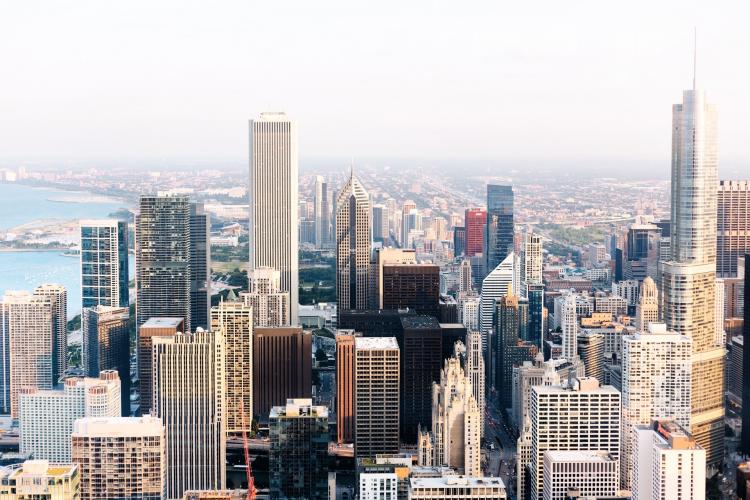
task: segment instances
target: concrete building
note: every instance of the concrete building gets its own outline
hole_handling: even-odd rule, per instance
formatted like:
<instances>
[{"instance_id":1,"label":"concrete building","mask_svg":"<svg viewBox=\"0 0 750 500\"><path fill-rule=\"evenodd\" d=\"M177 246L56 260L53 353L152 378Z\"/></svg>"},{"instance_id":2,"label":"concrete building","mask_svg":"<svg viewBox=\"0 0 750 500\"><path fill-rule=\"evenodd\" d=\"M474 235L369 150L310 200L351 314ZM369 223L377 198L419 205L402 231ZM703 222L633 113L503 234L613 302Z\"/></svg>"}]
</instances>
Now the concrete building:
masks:
<instances>
[{"instance_id":1,"label":"concrete building","mask_svg":"<svg viewBox=\"0 0 750 500\"><path fill-rule=\"evenodd\" d=\"M164 422L167 439L167 498L180 498L186 490L221 489L225 488L226 468L226 408L225 341L222 333L199 331L195 333L153 338L152 362L153 366L153 394L152 413Z\"/></svg>"},{"instance_id":2,"label":"concrete building","mask_svg":"<svg viewBox=\"0 0 750 500\"><path fill-rule=\"evenodd\" d=\"M372 246L372 215L369 195L359 180L352 172L349 179L337 195L335 224L336 256L336 279L338 312L369 309L371 292L370 273Z\"/></svg>"},{"instance_id":3,"label":"concrete building","mask_svg":"<svg viewBox=\"0 0 750 500\"><path fill-rule=\"evenodd\" d=\"M140 402L139 413L142 415L148 414L152 406L153 387L152 368L152 348L154 337L169 337L179 333L185 333L185 320L181 317L154 317L147 320L140 328L138 332L138 341L137 354Z\"/></svg>"},{"instance_id":4,"label":"concrete building","mask_svg":"<svg viewBox=\"0 0 750 500\"><path fill-rule=\"evenodd\" d=\"M312 394L312 334L297 327L284 327L266 328L256 327L253 336L253 360L252 364L253 380L258 382L253 385L253 411L257 419L265 422L272 407L284 404L287 399L302 398L310 398Z\"/></svg>"},{"instance_id":5,"label":"concrete building","mask_svg":"<svg viewBox=\"0 0 750 500\"><path fill-rule=\"evenodd\" d=\"M577 335L577 349L579 357L584 363L586 376L596 378L602 386L604 382L604 372L603 368L604 362L604 336L596 333L582 332Z\"/></svg>"},{"instance_id":6,"label":"concrete building","mask_svg":"<svg viewBox=\"0 0 750 500\"><path fill-rule=\"evenodd\" d=\"M143 417L82 418L75 421L72 434L72 462L78 465L80 473L80 491L82 500L94 500L104 498L137 498L145 500L166 500L166 436L161 420L147 415Z\"/></svg>"},{"instance_id":7,"label":"concrete building","mask_svg":"<svg viewBox=\"0 0 750 500\"><path fill-rule=\"evenodd\" d=\"M476 477L481 475L481 423L482 419L477 402L474 397L470 379L466 375L457 356L446 360L440 375L440 383L434 383L432 387L432 421L431 432L420 433L418 456L421 460L417 463L422 466L445 466L450 467L465 475ZM424 451L425 446L432 452Z\"/></svg>"},{"instance_id":8,"label":"concrete building","mask_svg":"<svg viewBox=\"0 0 750 500\"><path fill-rule=\"evenodd\" d=\"M473 394L479 409L480 415L485 415L485 385L486 377L484 360L481 341L481 334L477 331L468 330L466 337L466 364L465 369L467 377L470 378ZM481 437L484 437L484 430L485 419L481 418L481 428L480 426Z\"/></svg>"},{"instance_id":9,"label":"concrete building","mask_svg":"<svg viewBox=\"0 0 750 500\"><path fill-rule=\"evenodd\" d=\"M491 477L443 476L441 477L414 477L410 479L408 500L431 500L440 498L444 500L461 499L503 499L507 498L504 484L501 478Z\"/></svg>"},{"instance_id":10,"label":"concrete building","mask_svg":"<svg viewBox=\"0 0 750 500\"><path fill-rule=\"evenodd\" d=\"M651 277L646 277L641 284L636 309L636 329L640 332L644 332L648 330L648 324L652 322L659 322L659 304L658 289L654 281Z\"/></svg>"},{"instance_id":11,"label":"concrete building","mask_svg":"<svg viewBox=\"0 0 750 500\"><path fill-rule=\"evenodd\" d=\"M74 464L51 465L47 460L28 460L23 463L9 468L0 468L0 498L7 500L45 499L54 500L80 500L80 480L78 466Z\"/></svg>"},{"instance_id":12,"label":"concrete building","mask_svg":"<svg viewBox=\"0 0 750 500\"><path fill-rule=\"evenodd\" d=\"M575 490L576 498L607 498L616 497L619 492L617 459L606 452L594 451L563 451L549 450L544 453L544 500L567 500L572 497L571 492Z\"/></svg>"},{"instance_id":13,"label":"concrete building","mask_svg":"<svg viewBox=\"0 0 750 500\"><path fill-rule=\"evenodd\" d=\"M227 433L237 435L243 432L250 433L253 413L253 388L254 384L253 371L253 308L240 302L221 302L219 305L211 308L211 331L219 331L223 333L226 349L225 363L226 389L226 409L225 416Z\"/></svg>"},{"instance_id":14,"label":"concrete building","mask_svg":"<svg viewBox=\"0 0 750 500\"><path fill-rule=\"evenodd\" d=\"M471 265L469 261L463 258L459 267L459 292L471 292L473 289L473 282Z\"/></svg>"},{"instance_id":15,"label":"concrete building","mask_svg":"<svg viewBox=\"0 0 750 500\"><path fill-rule=\"evenodd\" d=\"M136 289L136 325L138 329L148 320L153 317L175 317L183 319L185 331L192 331L191 301L192 297L191 262L191 209L189 199L184 196L165 194L157 196L141 196L140 201L140 213L135 217Z\"/></svg>"},{"instance_id":16,"label":"concrete building","mask_svg":"<svg viewBox=\"0 0 750 500\"><path fill-rule=\"evenodd\" d=\"M59 381L64 375L67 369L67 291L62 285L54 284L43 284L36 287L33 293L36 296L48 298L51 304L52 311L53 331L52 350L53 348L52 361L52 372L54 382Z\"/></svg>"},{"instance_id":17,"label":"concrete building","mask_svg":"<svg viewBox=\"0 0 750 500\"><path fill-rule=\"evenodd\" d=\"M335 337L336 343L336 407L337 429L337 443L354 443L354 410L353 406L354 390L354 343L355 335L354 331L345 331L339 330Z\"/></svg>"},{"instance_id":18,"label":"concrete building","mask_svg":"<svg viewBox=\"0 0 750 500\"><path fill-rule=\"evenodd\" d=\"M253 325L259 327L277 327L290 325L290 296L289 292L282 291L280 279L281 274L278 270L268 267L259 267L249 271L248 280L249 292L240 292L240 298L245 305L252 308L253 314Z\"/></svg>"},{"instance_id":19,"label":"concrete building","mask_svg":"<svg viewBox=\"0 0 750 500\"><path fill-rule=\"evenodd\" d=\"M20 439L19 452L31 454L36 459L50 460L55 463L69 463L71 459L71 443L70 438L75 420L84 417L119 417L121 413L120 380L116 371L103 371L99 378L70 378L66 379L62 390L22 389L19 398L19 431Z\"/></svg>"},{"instance_id":20,"label":"concrete building","mask_svg":"<svg viewBox=\"0 0 750 500\"><path fill-rule=\"evenodd\" d=\"M399 452L400 404L399 386L400 356L398 344L394 337L367 338L358 337L354 339L355 356L354 365L354 408L355 430L355 458L374 457L378 454L391 454Z\"/></svg>"},{"instance_id":21,"label":"concrete building","mask_svg":"<svg viewBox=\"0 0 750 500\"><path fill-rule=\"evenodd\" d=\"M101 371L108 370L116 370L119 376L121 387L121 409L124 417L130 415L131 378L130 369L130 339L129 334L130 320L128 307L98 305L91 307L85 307L81 314L82 346L81 351L84 374L89 377L98 377Z\"/></svg>"},{"instance_id":22,"label":"concrete building","mask_svg":"<svg viewBox=\"0 0 750 500\"><path fill-rule=\"evenodd\" d=\"M129 307L128 241L128 225L126 221L107 219L105 220L80 220L80 248L82 308L93 307L99 305L114 307Z\"/></svg>"},{"instance_id":23,"label":"concrete building","mask_svg":"<svg viewBox=\"0 0 750 500\"><path fill-rule=\"evenodd\" d=\"M544 475L544 453L549 450L566 451L607 451L619 466L621 413L620 392L610 386L601 387L595 378L584 377L579 379L571 379L568 386L532 386L531 399L531 434L532 438L531 481L530 495L533 500L542 499L545 486Z\"/></svg>"},{"instance_id":24,"label":"concrete building","mask_svg":"<svg viewBox=\"0 0 750 500\"><path fill-rule=\"evenodd\" d=\"M639 425L634 428L633 475L632 496L633 500L668 500L677 498L689 500L702 500L706 498L706 453L685 429L672 421L655 421L650 425Z\"/></svg>"},{"instance_id":25,"label":"concrete building","mask_svg":"<svg viewBox=\"0 0 750 500\"><path fill-rule=\"evenodd\" d=\"M370 472L359 474L359 500L399 500L398 491L399 478L395 472Z\"/></svg>"},{"instance_id":26,"label":"concrete building","mask_svg":"<svg viewBox=\"0 0 750 500\"><path fill-rule=\"evenodd\" d=\"M717 203L717 257L716 261L718 277L725 278L742 277L738 267L738 260L743 257L750 249L750 181L744 180L739 181L723 180L718 184Z\"/></svg>"},{"instance_id":27,"label":"concrete building","mask_svg":"<svg viewBox=\"0 0 750 500\"><path fill-rule=\"evenodd\" d=\"M249 201L250 207L249 228L250 270L262 267L271 267L280 271L280 290L290 294L290 325L298 324L298 191L298 165L297 124L284 113L268 113L261 113L259 118L250 121L250 178Z\"/></svg>"}]
</instances>

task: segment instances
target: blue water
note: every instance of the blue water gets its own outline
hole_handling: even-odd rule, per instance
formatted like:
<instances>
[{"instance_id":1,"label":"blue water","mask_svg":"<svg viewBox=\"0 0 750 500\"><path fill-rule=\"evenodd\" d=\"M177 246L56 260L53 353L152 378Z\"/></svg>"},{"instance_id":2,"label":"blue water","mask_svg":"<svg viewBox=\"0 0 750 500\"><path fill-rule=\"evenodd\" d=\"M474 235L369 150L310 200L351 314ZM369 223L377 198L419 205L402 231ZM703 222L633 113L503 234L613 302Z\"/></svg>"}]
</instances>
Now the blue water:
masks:
<instances>
[{"instance_id":1,"label":"blue water","mask_svg":"<svg viewBox=\"0 0 750 500\"><path fill-rule=\"evenodd\" d=\"M80 197L83 201L89 194L43 188L37 188L11 183L0 183L0 230L41 219L60 219L67 220L85 218L103 218L125 206L124 202L110 202L106 203L94 202L73 203L50 201L50 198L61 197Z\"/></svg>"}]
</instances>

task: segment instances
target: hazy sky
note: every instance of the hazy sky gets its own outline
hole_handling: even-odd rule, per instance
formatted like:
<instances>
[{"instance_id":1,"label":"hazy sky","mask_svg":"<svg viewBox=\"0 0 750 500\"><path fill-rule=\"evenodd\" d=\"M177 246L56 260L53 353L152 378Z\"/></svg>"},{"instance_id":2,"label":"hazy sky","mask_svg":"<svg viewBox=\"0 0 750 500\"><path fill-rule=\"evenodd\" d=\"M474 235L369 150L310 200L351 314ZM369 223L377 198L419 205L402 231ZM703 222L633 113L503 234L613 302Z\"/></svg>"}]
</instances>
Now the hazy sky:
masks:
<instances>
[{"instance_id":1,"label":"hazy sky","mask_svg":"<svg viewBox=\"0 0 750 500\"><path fill-rule=\"evenodd\" d=\"M246 162L247 120L264 110L286 110L299 124L302 158L441 158L461 163L481 159L498 168L540 166L563 169L593 163L608 168L663 168L662 177L668 173L671 106L692 83L692 27L699 28L698 80L719 108L721 167L750 174L749 3L664 1L634 2L560 0L537 2L336 1L71 1L3 0L0 11L0 166L26 161L126 160Z\"/></svg>"}]
</instances>

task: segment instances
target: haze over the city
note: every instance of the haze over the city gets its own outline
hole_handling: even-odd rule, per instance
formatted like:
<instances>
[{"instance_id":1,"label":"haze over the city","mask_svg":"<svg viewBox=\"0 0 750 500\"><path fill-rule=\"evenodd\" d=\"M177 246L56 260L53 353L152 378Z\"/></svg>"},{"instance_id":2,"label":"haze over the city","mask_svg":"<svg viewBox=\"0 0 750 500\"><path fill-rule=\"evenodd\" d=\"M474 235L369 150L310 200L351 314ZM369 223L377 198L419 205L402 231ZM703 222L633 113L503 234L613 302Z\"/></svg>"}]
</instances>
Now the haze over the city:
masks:
<instances>
[{"instance_id":1,"label":"haze over the city","mask_svg":"<svg viewBox=\"0 0 750 500\"><path fill-rule=\"evenodd\" d=\"M584 169L607 175L638 173L666 178L669 169L671 104L682 99L679 89L691 88L693 65L693 28L698 27L698 82L720 110L720 173L741 175L750 172L750 160L743 148L747 137L750 96L746 89L750 68L743 63L750 40L747 3L738 2L713 10L708 2L535 2L531 3L481 2L464 5L442 2L390 2L365 5L339 1L311 2L194 2L26 1L5 3L0 16L0 53L4 66L0 97L0 163L7 167L23 163L65 167L126 163L134 167L192 165L240 167L247 162L247 120L266 110L283 110L299 122L301 163L340 168L351 160L398 165L456 166L483 171L502 169L566 171Z\"/></svg>"}]
</instances>

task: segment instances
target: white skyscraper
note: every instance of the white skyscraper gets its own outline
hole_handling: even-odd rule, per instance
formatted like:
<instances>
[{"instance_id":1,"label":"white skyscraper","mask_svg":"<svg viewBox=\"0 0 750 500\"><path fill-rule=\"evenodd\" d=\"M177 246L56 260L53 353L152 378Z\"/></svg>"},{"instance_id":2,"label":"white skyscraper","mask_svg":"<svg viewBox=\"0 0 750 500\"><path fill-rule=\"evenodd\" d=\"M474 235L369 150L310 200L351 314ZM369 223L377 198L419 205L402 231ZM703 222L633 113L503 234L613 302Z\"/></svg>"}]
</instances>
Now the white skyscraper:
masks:
<instances>
[{"instance_id":1,"label":"white skyscraper","mask_svg":"<svg viewBox=\"0 0 750 500\"><path fill-rule=\"evenodd\" d=\"M298 158L296 122L290 120L285 113L262 113L259 118L250 121L250 187L249 191L250 223L249 237L250 269L261 267L272 267L280 271L281 290L290 293L291 312L291 324L296 325L298 320Z\"/></svg>"},{"instance_id":2,"label":"white skyscraper","mask_svg":"<svg viewBox=\"0 0 750 500\"><path fill-rule=\"evenodd\" d=\"M640 290L638 298L638 302L636 308L636 327L639 332L647 331L649 322L657 322L659 319L658 309L659 305L658 292L657 286L652 278L647 276L640 285Z\"/></svg>"},{"instance_id":3,"label":"white skyscraper","mask_svg":"<svg viewBox=\"0 0 750 500\"><path fill-rule=\"evenodd\" d=\"M480 411L481 419L481 436L484 437L484 427L485 421L484 417L485 411L485 382L486 378L481 336L479 331L467 329L466 342L466 356L467 360L466 365L467 376L471 381L473 393Z\"/></svg>"},{"instance_id":4,"label":"white skyscraper","mask_svg":"<svg viewBox=\"0 0 750 500\"><path fill-rule=\"evenodd\" d=\"M290 294L281 290L280 279L280 272L274 268L266 267L259 267L249 271L248 276L249 292L240 292L240 297L245 305L252 308L254 326L265 327L290 326Z\"/></svg>"},{"instance_id":5,"label":"white skyscraper","mask_svg":"<svg viewBox=\"0 0 750 500\"><path fill-rule=\"evenodd\" d=\"M524 235L522 263L523 261L523 269L522 278L525 284L536 283L542 283L543 280L542 276L543 264L542 241L541 236L528 230Z\"/></svg>"},{"instance_id":6,"label":"white skyscraper","mask_svg":"<svg viewBox=\"0 0 750 500\"><path fill-rule=\"evenodd\" d=\"M62 390L50 390L22 389L19 398L19 422L20 444L19 449L21 453L31 453L34 458L48 460L57 463L69 463L71 459L71 435L75 420L84 417L119 417L121 413L120 380L116 370L102 371L99 378L70 378L66 379Z\"/></svg>"},{"instance_id":7,"label":"white skyscraper","mask_svg":"<svg viewBox=\"0 0 750 500\"><path fill-rule=\"evenodd\" d=\"M667 330L663 323L649 323L649 331L623 337L622 378L622 443L623 451L621 463L622 467L622 486L626 489L630 489L633 460L633 428L637 425L648 425L655 419L667 419L674 420L686 428L690 426L691 400L692 342L689 338Z\"/></svg>"},{"instance_id":8,"label":"white skyscraper","mask_svg":"<svg viewBox=\"0 0 750 500\"><path fill-rule=\"evenodd\" d=\"M493 316L496 306L496 301L502 297L508 295L510 290L515 291L519 289L519 276L520 272L517 256L511 251L504 260L494 269L487 275L483 281L480 302L480 313L479 320L480 331L482 335L483 348L486 352L488 348L488 337L491 333L493 329Z\"/></svg>"},{"instance_id":9,"label":"white skyscraper","mask_svg":"<svg viewBox=\"0 0 750 500\"><path fill-rule=\"evenodd\" d=\"M576 308L576 295L570 292L564 299L561 310L560 324L562 331L562 357L571 361L577 354L578 322Z\"/></svg>"}]
</instances>

